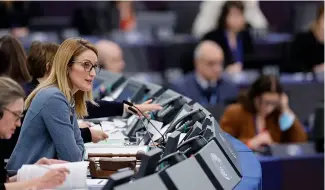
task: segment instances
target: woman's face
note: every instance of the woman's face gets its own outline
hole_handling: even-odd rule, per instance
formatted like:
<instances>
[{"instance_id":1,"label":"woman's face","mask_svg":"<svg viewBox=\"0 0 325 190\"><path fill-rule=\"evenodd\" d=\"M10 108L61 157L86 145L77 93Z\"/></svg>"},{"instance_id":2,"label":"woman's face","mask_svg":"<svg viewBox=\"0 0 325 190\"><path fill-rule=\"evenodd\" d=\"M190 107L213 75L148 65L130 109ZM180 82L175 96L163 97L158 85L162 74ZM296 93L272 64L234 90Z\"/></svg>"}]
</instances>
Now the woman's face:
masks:
<instances>
[{"instance_id":1,"label":"woman's face","mask_svg":"<svg viewBox=\"0 0 325 190\"><path fill-rule=\"evenodd\" d=\"M239 9L235 7L234 7L230 8L230 9L226 19L226 27L230 30L235 32L239 32L243 30L245 26L245 19L242 11Z\"/></svg>"},{"instance_id":2,"label":"woman's face","mask_svg":"<svg viewBox=\"0 0 325 190\"><path fill-rule=\"evenodd\" d=\"M20 98L4 107L3 106L2 112L3 110L3 115L1 119L0 120L0 138L3 139L10 139L14 133L17 126L18 128L21 124L21 119L23 111L24 105L24 100L21 98Z\"/></svg>"},{"instance_id":3,"label":"woman's face","mask_svg":"<svg viewBox=\"0 0 325 190\"><path fill-rule=\"evenodd\" d=\"M260 96L255 98L255 105L258 112L260 114L264 116L267 116L273 112L280 104L280 96L278 93L270 92L266 92L268 93L264 93Z\"/></svg>"},{"instance_id":4,"label":"woman's face","mask_svg":"<svg viewBox=\"0 0 325 190\"><path fill-rule=\"evenodd\" d=\"M98 64L97 65L98 60L97 56L94 52L90 50L85 51L75 58L71 67L69 67L69 76L73 86L73 91L74 93L78 91L79 90L84 91L88 91L92 90L93 82L94 79L96 75L96 71L95 70L99 69Z\"/></svg>"}]
</instances>

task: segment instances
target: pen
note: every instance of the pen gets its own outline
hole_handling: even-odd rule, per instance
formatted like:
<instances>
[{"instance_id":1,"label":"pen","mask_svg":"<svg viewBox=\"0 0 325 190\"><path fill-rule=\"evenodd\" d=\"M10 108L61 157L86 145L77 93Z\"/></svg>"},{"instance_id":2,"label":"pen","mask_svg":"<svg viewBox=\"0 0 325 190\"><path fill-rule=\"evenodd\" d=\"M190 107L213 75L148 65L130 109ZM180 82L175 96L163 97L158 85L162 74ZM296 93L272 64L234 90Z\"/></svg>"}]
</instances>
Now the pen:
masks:
<instances>
[{"instance_id":1,"label":"pen","mask_svg":"<svg viewBox=\"0 0 325 190\"><path fill-rule=\"evenodd\" d=\"M104 131L102 127L101 123L99 123L100 126L102 131L104 132ZM105 142L107 142L107 139L105 139Z\"/></svg>"},{"instance_id":2,"label":"pen","mask_svg":"<svg viewBox=\"0 0 325 190\"><path fill-rule=\"evenodd\" d=\"M99 184L105 180L101 180L96 184Z\"/></svg>"}]
</instances>

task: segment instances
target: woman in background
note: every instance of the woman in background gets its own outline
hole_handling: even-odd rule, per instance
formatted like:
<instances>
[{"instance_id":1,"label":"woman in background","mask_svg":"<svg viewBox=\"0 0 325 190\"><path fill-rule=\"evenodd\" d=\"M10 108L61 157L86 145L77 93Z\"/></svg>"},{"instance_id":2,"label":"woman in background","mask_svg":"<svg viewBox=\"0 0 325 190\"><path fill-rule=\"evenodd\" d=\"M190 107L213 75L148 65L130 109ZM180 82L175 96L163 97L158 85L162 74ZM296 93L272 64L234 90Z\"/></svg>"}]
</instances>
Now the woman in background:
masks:
<instances>
[{"instance_id":1,"label":"woman in background","mask_svg":"<svg viewBox=\"0 0 325 190\"><path fill-rule=\"evenodd\" d=\"M23 111L25 94L21 86L11 79L4 77L0 77L0 139L10 139L14 132L15 132L15 128L21 124L21 119ZM45 189L54 188L60 185L65 181L68 170L64 168L54 169L49 170L44 176L27 181L17 182L17 176L15 176L8 178L7 173L4 167L4 158L2 152L0 155L0 190L32 189ZM50 159L42 158L36 164L48 165L58 163L62 163L62 161ZM2 151L5 147L0 142L0 150Z\"/></svg>"},{"instance_id":2,"label":"woman in background","mask_svg":"<svg viewBox=\"0 0 325 190\"><path fill-rule=\"evenodd\" d=\"M222 116L220 124L223 130L238 139L247 144L251 149L256 150L264 145L269 145L275 143L288 143L303 142L307 140L307 136L302 125L289 106L288 101L288 97L284 93L278 79L274 76L262 76L252 84L245 97L241 98L239 103L228 106L225 111L223 116Z\"/></svg>"},{"instance_id":3,"label":"woman in background","mask_svg":"<svg viewBox=\"0 0 325 190\"><path fill-rule=\"evenodd\" d=\"M0 50L4 52L8 57L8 62L9 66L8 70L4 73L1 73L13 79L20 84L30 81L31 78L28 71L26 63L26 59L27 57L23 47L20 41L17 40L17 39L10 35L6 35L0 38Z\"/></svg>"},{"instance_id":4,"label":"woman in background","mask_svg":"<svg viewBox=\"0 0 325 190\"><path fill-rule=\"evenodd\" d=\"M249 33L244 15L244 4L240 1L227 1L223 6L219 19L218 23L217 28L209 32L203 36L202 40L210 40L214 41L221 46L224 52L225 62L225 68L226 72L231 73L237 73L241 72L244 65L246 57L253 53L253 48L252 39Z\"/></svg>"},{"instance_id":5,"label":"woman in background","mask_svg":"<svg viewBox=\"0 0 325 190\"><path fill-rule=\"evenodd\" d=\"M10 35L5 35L0 38L0 50L1 54L0 59L0 76L6 76L14 79L17 83L22 84L26 82L30 81L30 76L27 68L26 61L26 54L22 45L19 40L14 37ZM13 134L12 138L8 139L1 139L2 143L5 145L2 151L2 153L7 160L10 157L11 153L15 146L19 136L21 128L17 127L14 134Z\"/></svg>"},{"instance_id":6,"label":"woman in background","mask_svg":"<svg viewBox=\"0 0 325 190\"><path fill-rule=\"evenodd\" d=\"M317 17L312 24L310 28L307 32L304 32L297 34L292 44L291 57L291 63L293 71L298 72L296 71L302 72L300 71L307 72L313 72L317 73L320 72L324 72L324 4L318 9Z\"/></svg>"}]
</instances>

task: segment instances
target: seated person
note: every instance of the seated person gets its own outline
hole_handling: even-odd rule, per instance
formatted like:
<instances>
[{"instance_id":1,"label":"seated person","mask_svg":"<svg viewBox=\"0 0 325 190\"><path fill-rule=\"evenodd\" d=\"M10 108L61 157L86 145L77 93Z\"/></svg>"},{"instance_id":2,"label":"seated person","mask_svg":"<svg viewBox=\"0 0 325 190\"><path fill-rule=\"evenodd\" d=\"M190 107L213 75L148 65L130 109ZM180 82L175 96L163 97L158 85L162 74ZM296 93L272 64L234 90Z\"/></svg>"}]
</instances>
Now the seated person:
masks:
<instances>
[{"instance_id":1,"label":"seated person","mask_svg":"<svg viewBox=\"0 0 325 190\"><path fill-rule=\"evenodd\" d=\"M49 77L43 82L27 97L25 105L27 112L17 144L7 164L7 169L16 170L24 164L28 164L33 163L42 157L53 158L69 161L82 161L84 153L84 143L78 125L77 118L83 118L88 114L86 101L96 105L92 98L92 83L96 75L99 71L97 51L93 44L85 40L81 39L70 38L66 40L60 45L58 50L54 57L53 64ZM138 107L143 111L151 111L160 109L160 106L153 104L142 104ZM122 104L120 109L127 111L129 106Z\"/></svg>"},{"instance_id":2,"label":"seated person","mask_svg":"<svg viewBox=\"0 0 325 190\"><path fill-rule=\"evenodd\" d=\"M20 84L30 81L31 78L28 72L27 66L26 63L26 54L24 50L24 48L22 44L19 40L14 37L10 35L5 35L0 38L0 48L7 56L7 60L8 62L4 64L8 64L7 70L2 70L1 73L2 76L7 76L13 79Z\"/></svg>"},{"instance_id":3,"label":"seated person","mask_svg":"<svg viewBox=\"0 0 325 190\"><path fill-rule=\"evenodd\" d=\"M122 73L124 69L125 65L125 63L123 57L123 52L120 46L117 44L111 41L105 40L101 40L95 44L98 51L99 55L100 66L102 66L102 68L108 71L115 73Z\"/></svg>"},{"instance_id":4,"label":"seated person","mask_svg":"<svg viewBox=\"0 0 325 190\"><path fill-rule=\"evenodd\" d=\"M296 35L294 41L292 42L291 57L291 66L294 72L324 72L324 9L323 4L318 12L316 20L312 24L311 28L307 32L303 32Z\"/></svg>"},{"instance_id":5,"label":"seated person","mask_svg":"<svg viewBox=\"0 0 325 190\"><path fill-rule=\"evenodd\" d=\"M24 99L25 95L23 90L20 85L11 79L4 77L0 77L0 91L2 92L0 95L0 104L1 108L0 113L0 139L10 139L14 132L16 127L20 126L21 120L24 104ZM6 190L29 189L51 189L63 184L69 171L65 168L51 169L44 175L38 178L33 179L26 181L17 182L17 176L15 176L8 178L7 172L4 166L4 158L2 152L0 155L0 190ZM35 163L37 164L48 165L58 163L62 163L62 161L51 159L42 158ZM0 143L0 150L3 150L4 144Z\"/></svg>"},{"instance_id":6,"label":"seated person","mask_svg":"<svg viewBox=\"0 0 325 190\"><path fill-rule=\"evenodd\" d=\"M224 5L221 12L219 19L217 28L211 31L203 36L202 40L210 40L214 41L221 46L224 52L225 66L225 71L229 73L237 73L241 72L245 63L245 58L253 53L253 45L252 39L248 30L246 22L244 15L244 7L242 2L238 1L227 1Z\"/></svg>"},{"instance_id":7,"label":"seated person","mask_svg":"<svg viewBox=\"0 0 325 190\"><path fill-rule=\"evenodd\" d=\"M40 84L38 83L45 81L48 77L50 73L52 66L54 57L58 49L59 45L52 43L43 43L36 41L31 45L27 59L27 67L32 79L31 81L22 85L24 89L27 96ZM79 125L84 143L93 142L95 143L108 138L107 134L102 131L93 129L94 128L89 128L89 124L86 122L80 122ZM18 139L18 135L14 134L17 138L16 143ZM115 105L110 105L110 108ZM109 114L109 111L107 111L106 114ZM12 149L13 150L14 146Z\"/></svg>"},{"instance_id":8,"label":"seated person","mask_svg":"<svg viewBox=\"0 0 325 190\"><path fill-rule=\"evenodd\" d=\"M211 30L216 27L218 18L219 18L222 7L226 1L225 0L221 0L213 1L205 0L200 3L200 6L199 11L196 17L192 27L192 34L197 37L200 38L205 34ZM245 14L244 12L245 17L254 29L261 30L266 30L268 26L268 22L259 6L260 2L260 1L256 0L253 0L249 1L243 1L243 2L245 9Z\"/></svg>"},{"instance_id":9,"label":"seated person","mask_svg":"<svg viewBox=\"0 0 325 190\"><path fill-rule=\"evenodd\" d=\"M221 128L226 132L245 143L252 149L256 150L264 145L269 145L273 143L289 143L304 142L307 140L307 136L302 125L290 108L288 102L288 97L284 93L278 79L274 76L269 75L267 76L262 76L253 83L245 96L240 99L239 103L234 104L227 107L220 121Z\"/></svg>"},{"instance_id":10,"label":"seated person","mask_svg":"<svg viewBox=\"0 0 325 190\"><path fill-rule=\"evenodd\" d=\"M224 58L222 50L215 42L211 41L202 41L197 47L195 51L195 72L188 74L183 78L179 81L174 82L170 88L182 94L203 105L211 105L219 103L224 103L228 100L232 100L236 99L238 91L236 87L232 84L222 79L223 64Z\"/></svg>"}]
</instances>

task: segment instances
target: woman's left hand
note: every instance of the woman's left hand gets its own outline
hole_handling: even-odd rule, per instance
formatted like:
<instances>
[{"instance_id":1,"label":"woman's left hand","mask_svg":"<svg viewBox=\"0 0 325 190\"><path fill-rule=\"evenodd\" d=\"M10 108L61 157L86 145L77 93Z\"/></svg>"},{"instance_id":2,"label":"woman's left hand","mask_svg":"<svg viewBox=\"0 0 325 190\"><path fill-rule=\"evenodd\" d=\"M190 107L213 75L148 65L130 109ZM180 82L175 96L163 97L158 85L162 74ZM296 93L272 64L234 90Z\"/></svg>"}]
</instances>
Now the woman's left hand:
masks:
<instances>
[{"instance_id":1,"label":"woman's left hand","mask_svg":"<svg viewBox=\"0 0 325 190\"><path fill-rule=\"evenodd\" d=\"M157 111L155 110L160 110L163 108L158 104L151 104L152 100L151 99L141 104L135 105L134 106L136 107L148 118L151 116L147 113L145 112ZM138 115L141 115L141 113L139 113L139 111L135 109L136 110ZM133 113L129 109L128 112Z\"/></svg>"},{"instance_id":2,"label":"woman's left hand","mask_svg":"<svg viewBox=\"0 0 325 190\"><path fill-rule=\"evenodd\" d=\"M36 164L41 165L45 165L58 164L67 163L67 161L60 160L54 159L50 159L43 157L45 158L42 158L35 163Z\"/></svg>"}]
</instances>

